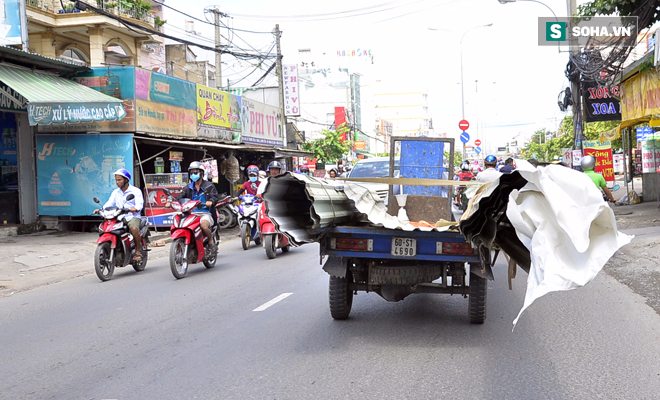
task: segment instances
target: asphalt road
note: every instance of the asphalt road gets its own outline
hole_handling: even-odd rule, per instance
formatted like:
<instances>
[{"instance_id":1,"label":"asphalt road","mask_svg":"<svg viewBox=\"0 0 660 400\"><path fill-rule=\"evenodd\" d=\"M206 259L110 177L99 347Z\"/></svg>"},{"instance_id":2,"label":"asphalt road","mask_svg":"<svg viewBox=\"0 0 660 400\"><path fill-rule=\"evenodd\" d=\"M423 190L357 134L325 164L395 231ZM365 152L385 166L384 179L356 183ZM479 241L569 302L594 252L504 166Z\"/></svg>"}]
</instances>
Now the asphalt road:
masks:
<instances>
[{"instance_id":1,"label":"asphalt road","mask_svg":"<svg viewBox=\"0 0 660 400\"><path fill-rule=\"evenodd\" d=\"M347 398L388 399L656 399L660 392L660 317L624 285L602 273L584 289L552 294L540 299L527 310L512 333L512 323L523 302L526 274L520 273L509 292L503 265L498 265L495 282L489 284L488 317L484 325L470 325L467 320L467 298L444 295L413 295L398 303L388 303L374 293L355 296L351 318L345 321L332 321L327 304L327 276L318 264L318 246L307 245L268 261L261 247L243 251L238 240L221 244L222 257L215 268L207 271L201 264L192 266L185 279L175 280L170 273L167 258L153 259L142 273L118 269L113 280L102 284L94 274L33 290L3 300L0 311L1 329L0 398L15 399L335 399ZM269 302L288 292L289 296L267 307Z\"/></svg>"}]
</instances>

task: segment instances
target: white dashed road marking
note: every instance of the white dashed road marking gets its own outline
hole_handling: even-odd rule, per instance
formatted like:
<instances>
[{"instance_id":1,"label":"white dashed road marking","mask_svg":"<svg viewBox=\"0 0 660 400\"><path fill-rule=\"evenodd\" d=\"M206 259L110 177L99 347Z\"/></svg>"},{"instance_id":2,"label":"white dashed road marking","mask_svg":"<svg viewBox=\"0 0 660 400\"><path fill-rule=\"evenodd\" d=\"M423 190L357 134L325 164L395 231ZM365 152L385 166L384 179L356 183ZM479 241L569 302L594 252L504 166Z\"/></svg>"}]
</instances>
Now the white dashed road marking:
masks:
<instances>
[{"instance_id":1,"label":"white dashed road marking","mask_svg":"<svg viewBox=\"0 0 660 400\"><path fill-rule=\"evenodd\" d=\"M267 302L252 311L260 312L258 311L263 311L282 300L293 294L294 293L284 293Z\"/></svg>"}]
</instances>

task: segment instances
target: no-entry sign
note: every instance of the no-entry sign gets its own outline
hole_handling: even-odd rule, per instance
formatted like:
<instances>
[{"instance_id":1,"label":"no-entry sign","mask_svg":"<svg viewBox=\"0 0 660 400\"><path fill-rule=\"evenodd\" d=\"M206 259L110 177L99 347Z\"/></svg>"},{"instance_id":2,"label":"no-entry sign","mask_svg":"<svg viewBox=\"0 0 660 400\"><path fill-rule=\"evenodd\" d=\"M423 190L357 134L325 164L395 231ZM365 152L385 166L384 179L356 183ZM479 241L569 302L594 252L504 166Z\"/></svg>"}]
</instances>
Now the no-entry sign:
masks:
<instances>
[{"instance_id":1,"label":"no-entry sign","mask_svg":"<svg viewBox=\"0 0 660 400\"><path fill-rule=\"evenodd\" d=\"M481 144L481 141L478 139L475 140L475 145L478 146L482 145Z\"/></svg>"},{"instance_id":2,"label":"no-entry sign","mask_svg":"<svg viewBox=\"0 0 660 400\"><path fill-rule=\"evenodd\" d=\"M461 120L459 123L459 128L464 131L466 131L469 127L469 122L466 120Z\"/></svg>"}]
</instances>

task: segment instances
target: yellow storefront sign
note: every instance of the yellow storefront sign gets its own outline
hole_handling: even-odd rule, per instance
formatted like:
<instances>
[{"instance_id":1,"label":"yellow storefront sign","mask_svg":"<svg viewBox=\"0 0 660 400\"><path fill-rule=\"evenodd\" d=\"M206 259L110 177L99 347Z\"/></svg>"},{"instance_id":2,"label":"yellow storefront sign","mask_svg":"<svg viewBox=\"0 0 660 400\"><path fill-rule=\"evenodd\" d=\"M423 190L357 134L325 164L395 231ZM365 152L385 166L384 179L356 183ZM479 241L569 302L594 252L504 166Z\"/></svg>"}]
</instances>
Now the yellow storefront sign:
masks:
<instances>
[{"instance_id":1,"label":"yellow storefront sign","mask_svg":"<svg viewBox=\"0 0 660 400\"><path fill-rule=\"evenodd\" d=\"M241 127L240 122L240 112L241 110L240 97L201 85L196 85L197 99L197 122L200 124L215 126L240 131Z\"/></svg>"},{"instance_id":2,"label":"yellow storefront sign","mask_svg":"<svg viewBox=\"0 0 660 400\"><path fill-rule=\"evenodd\" d=\"M622 120L624 121L636 119L656 114L660 114L660 80L655 72L644 72L625 82L621 85L622 91Z\"/></svg>"},{"instance_id":3,"label":"yellow storefront sign","mask_svg":"<svg viewBox=\"0 0 660 400\"><path fill-rule=\"evenodd\" d=\"M183 108L145 100L136 99L136 130L141 131L171 135L190 136L196 136L197 132L196 125L195 110Z\"/></svg>"}]
</instances>

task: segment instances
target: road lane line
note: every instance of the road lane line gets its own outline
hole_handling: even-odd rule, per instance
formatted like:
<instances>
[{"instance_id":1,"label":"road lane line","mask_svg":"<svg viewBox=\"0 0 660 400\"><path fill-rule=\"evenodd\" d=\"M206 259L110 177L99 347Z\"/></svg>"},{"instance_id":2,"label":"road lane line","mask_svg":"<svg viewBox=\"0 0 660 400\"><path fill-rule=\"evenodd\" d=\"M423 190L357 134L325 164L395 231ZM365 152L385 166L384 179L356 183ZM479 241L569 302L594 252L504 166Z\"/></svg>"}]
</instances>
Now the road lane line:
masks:
<instances>
[{"instance_id":1,"label":"road lane line","mask_svg":"<svg viewBox=\"0 0 660 400\"><path fill-rule=\"evenodd\" d=\"M267 302L255 309L253 311L257 312L266 310L268 308L284 299L293 294L294 293L284 293Z\"/></svg>"}]
</instances>

